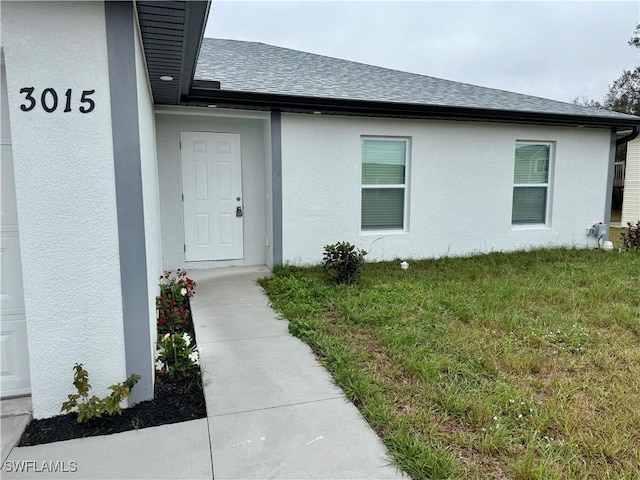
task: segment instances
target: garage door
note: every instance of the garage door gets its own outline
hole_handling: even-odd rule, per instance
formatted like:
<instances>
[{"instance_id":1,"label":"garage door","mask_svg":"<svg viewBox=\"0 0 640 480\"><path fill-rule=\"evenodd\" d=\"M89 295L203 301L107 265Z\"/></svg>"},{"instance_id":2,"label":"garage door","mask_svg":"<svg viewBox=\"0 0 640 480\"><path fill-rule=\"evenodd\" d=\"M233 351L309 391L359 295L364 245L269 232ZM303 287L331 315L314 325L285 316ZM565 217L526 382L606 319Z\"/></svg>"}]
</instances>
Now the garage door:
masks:
<instances>
[{"instance_id":1,"label":"garage door","mask_svg":"<svg viewBox=\"0 0 640 480\"><path fill-rule=\"evenodd\" d=\"M1 63L1 95L0 99L1 121L0 146L1 150L0 221L0 329L0 391L3 397L30 394L29 367L21 265L12 153L7 106L8 99L6 87L4 63Z\"/></svg>"}]
</instances>

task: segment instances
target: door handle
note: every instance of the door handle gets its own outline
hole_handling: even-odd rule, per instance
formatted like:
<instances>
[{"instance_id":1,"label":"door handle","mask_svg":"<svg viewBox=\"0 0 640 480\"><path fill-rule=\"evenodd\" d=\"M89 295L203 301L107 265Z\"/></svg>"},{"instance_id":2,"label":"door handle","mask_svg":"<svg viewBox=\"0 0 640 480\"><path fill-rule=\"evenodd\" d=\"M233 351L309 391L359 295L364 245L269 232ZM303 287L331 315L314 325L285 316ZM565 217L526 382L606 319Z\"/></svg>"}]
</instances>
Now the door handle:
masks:
<instances>
[{"instance_id":1,"label":"door handle","mask_svg":"<svg viewBox=\"0 0 640 480\"><path fill-rule=\"evenodd\" d=\"M243 215L243 210L241 206L237 206L236 211L236 217L242 217Z\"/></svg>"}]
</instances>

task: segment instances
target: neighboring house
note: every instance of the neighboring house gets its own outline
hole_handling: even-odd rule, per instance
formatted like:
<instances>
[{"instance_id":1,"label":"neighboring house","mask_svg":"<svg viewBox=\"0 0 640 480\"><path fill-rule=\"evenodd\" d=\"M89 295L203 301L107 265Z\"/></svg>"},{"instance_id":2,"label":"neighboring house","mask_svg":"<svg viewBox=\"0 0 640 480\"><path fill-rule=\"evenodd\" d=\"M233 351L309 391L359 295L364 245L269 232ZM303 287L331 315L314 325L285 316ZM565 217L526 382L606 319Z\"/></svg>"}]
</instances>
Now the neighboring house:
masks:
<instances>
[{"instance_id":1,"label":"neighboring house","mask_svg":"<svg viewBox=\"0 0 640 480\"><path fill-rule=\"evenodd\" d=\"M318 262L325 244L345 240L369 250L371 259L430 257L559 245L596 246L586 229L598 221L608 222L613 184L615 143L629 140L616 132L637 134L640 118L554 101L385 69L251 42L202 39L209 4L205 2L2 2L2 396L32 393L35 418L56 415L70 390L74 362L84 362L97 393L134 372L143 375L130 400L134 402L152 397L157 281L164 269Z\"/></svg>"},{"instance_id":2,"label":"neighboring house","mask_svg":"<svg viewBox=\"0 0 640 480\"><path fill-rule=\"evenodd\" d=\"M628 142L626 160L624 163L625 168L623 201L622 205L621 220L622 226L625 227L629 223L637 223L640 219L640 136Z\"/></svg>"}]
</instances>

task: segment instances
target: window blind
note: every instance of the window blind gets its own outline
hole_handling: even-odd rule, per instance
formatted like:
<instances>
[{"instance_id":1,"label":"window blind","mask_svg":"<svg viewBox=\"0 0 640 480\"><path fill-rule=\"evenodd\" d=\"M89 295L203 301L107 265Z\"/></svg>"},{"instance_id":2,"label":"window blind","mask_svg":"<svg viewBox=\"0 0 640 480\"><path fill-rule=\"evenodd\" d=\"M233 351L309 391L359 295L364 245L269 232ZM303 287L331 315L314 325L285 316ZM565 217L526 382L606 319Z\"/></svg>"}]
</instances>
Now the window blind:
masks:
<instances>
[{"instance_id":1,"label":"window blind","mask_svg":"<svg viewBox=\"0 0 640 480\"><path fill-rule=\"evenodd\" d=\"M404 184L405 178L406 141L377 140L363 140L362 173L362 183L366 185L379 184Z\"/></svg>"},{"instance_id":2,"label":"window blind","mask_svg":"<svg viewBox=\"0 0 640 480\"><path fill-rule=\"evenodd\" d=\"M515 163L514 182L516 184L547 183L548 179L549 163L549 145L517 145L516 150Z\"/></svg>"},{"instance_id":3,"label":"window blind","mask_svg":"<svg viewBox=\"0 0 640 480\"><path fill-rule=\"evenodd\" d=\"M516 143L512 213L512 224L542 224L546 223L550 154L551 146L547 144L530 144Z\"/></svg>"},{"instance_id":4,"label":"window blind","mask_svg":"<svg viewBox=\"0 0 640 480\"><path fill-rule=\"evenodd\" d=\"M513 195L512 224L544 224L546 220L546 209L547 187L514 187Z\"/></svg>"},{"instance_id":5,"label":"window blind","mask_svg":"<svg viewBox=\"0 0 640 480\"><path fill-rule=\"evenodd\" d=\"M404 188L392 189L374 189L362 189L362 229L403 229L404 207Z\"/></svg>"},{"instance_id":6,"label":"window blind","mask_svg":"<svg viewBox=\"0 0 640 480\"><path fill-rule=\"evenodd\" d=\"M362 176L361 229L366 230L391 229L404 229L404 221L407 142L402 140L363 139L362 148Z\"/></svg>"}]
</instances>

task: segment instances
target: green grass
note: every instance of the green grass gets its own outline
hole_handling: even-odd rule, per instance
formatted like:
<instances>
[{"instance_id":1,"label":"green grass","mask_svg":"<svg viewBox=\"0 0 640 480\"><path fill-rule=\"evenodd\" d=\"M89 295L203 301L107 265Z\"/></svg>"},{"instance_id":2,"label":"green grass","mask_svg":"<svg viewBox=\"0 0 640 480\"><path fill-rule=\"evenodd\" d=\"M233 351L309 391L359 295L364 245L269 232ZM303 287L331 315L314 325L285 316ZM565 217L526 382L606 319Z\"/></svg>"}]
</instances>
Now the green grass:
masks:
<instances>
[{"instance_id":1,"label":"green grass","mask_svg":"<svg viewBox=\"0 0 640 480\"><path fill-rule=\"evenodd\" d=\"M622 248L623 246L623 242L621 238L621 235L624 231L625 233L627 232L627 228L622 228L610 227L609 232L609 238L613 243L615 248Z\"/></svg>"},{"instance_id":2,"label":"green grass","mask_svg":"<svg viewBox=\"0 0 640 480\"><path fill-rule=\"evenodd\" d=\"M263 283L275 309L290 320L290 329L306 341L385 443L397 465L414 478L615 479L640 479L640 255L635 252L560 249L409 262L409 271L401 272L398 262L366 264L362 276L354 286L329 285L319 267L284 267Z\"/></svg>"}]
</instances>

